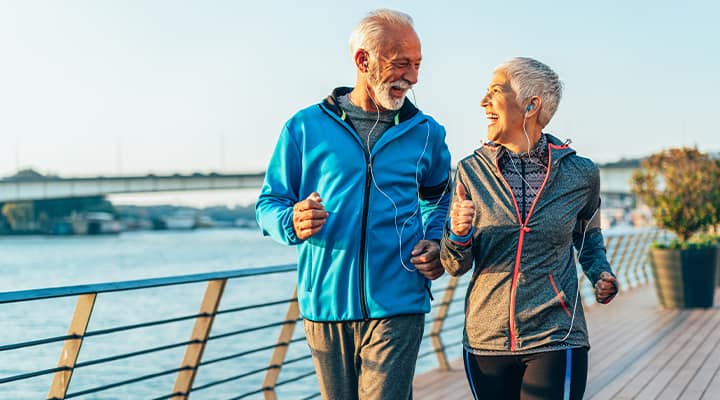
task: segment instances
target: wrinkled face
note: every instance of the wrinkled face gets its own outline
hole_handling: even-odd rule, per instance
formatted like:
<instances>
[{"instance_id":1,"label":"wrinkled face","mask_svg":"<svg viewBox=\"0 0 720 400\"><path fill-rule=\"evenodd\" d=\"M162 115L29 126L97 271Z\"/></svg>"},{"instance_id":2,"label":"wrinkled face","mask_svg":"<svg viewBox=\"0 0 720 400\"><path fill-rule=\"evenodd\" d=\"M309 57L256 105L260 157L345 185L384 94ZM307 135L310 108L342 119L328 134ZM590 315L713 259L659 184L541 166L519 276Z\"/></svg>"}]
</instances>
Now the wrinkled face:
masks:
<instances>
[{"instance_id":1,"label":"wrinkled face","mask_svg":"<svg viewBox=\"0 0 720 400\"><path fill-rule=\"evenodd\" d=\"M376 60L371 57L368 62L369 84L374 99L378 102L378 106L385 110L397 110L401 108L408 90L417 82L421 60L421 48L419 40L415 32L409 28L394 28L387 31L385 44Z\"/></svg>"},{"instance_id":2,"label":"wrinkled face","mask_svg":"<svg viewBox=\"0 0 720 400\"><path fill-rule=\"evenodd\" d=\"M481 102L481 106L485 109L486 116L488 120L488 127L487 134L488 140L501 144L509 143L510 140L517 135L523 135L523 131L524 111L521 106L517 101L516 94L512 88L509 79L504 71L496 71Z\"/></svg>"}]
</instances>

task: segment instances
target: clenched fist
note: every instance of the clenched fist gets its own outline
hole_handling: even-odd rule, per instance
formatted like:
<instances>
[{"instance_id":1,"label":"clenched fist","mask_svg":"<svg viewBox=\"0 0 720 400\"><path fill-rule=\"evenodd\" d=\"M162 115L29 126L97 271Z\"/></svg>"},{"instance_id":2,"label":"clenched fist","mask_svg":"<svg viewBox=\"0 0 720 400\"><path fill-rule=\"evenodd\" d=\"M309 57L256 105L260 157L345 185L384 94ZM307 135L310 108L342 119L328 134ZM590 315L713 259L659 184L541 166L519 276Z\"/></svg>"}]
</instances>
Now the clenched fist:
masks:
<instances>
[{"instance_id":1,"label":"clenched fist","mask_svg":"<svg viewBox=\"0 0 720 400\"><path fill-rule=\"evenodd\" d=\"M618 284L616 278L607 272L603 272L600 274L600 278L595 284L595 294L597 303L605 304L609 303L614 298L618 291Z\"/></svg>"},{"instance_id":2,"label":"clenched fist","mask_svg":"<svg viewBox=\"0 0 720 400\"><path fill-rule=\"evenodd\" d=\"M317 192L313 192L304 200L297 202L293 207L293 227L299 239L304 240L312 236L321 230L327 220L328 214L325 210L320 196Z\"/></svg>"}]
</instances>

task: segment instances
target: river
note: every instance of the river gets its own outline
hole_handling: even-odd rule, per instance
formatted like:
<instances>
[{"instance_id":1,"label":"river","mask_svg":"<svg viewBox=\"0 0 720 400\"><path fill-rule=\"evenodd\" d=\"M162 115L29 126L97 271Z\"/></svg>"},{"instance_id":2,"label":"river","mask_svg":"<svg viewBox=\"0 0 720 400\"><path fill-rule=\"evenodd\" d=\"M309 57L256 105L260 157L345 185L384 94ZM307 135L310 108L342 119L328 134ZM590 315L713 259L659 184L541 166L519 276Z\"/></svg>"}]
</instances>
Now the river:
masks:
<instances>
[{"instance_id":1,"label":"river","mask_svg":"<svg viewBox=\"0 0 720 400\"><path fill-rule=\"evenodd\" d=\"M132 232L112 236L43 237L0 237L0 292L52 287L122 281L295 263L296 255L294 248L277 244L254 229L211 229L209 230ZM197 313L205 283L158 289L111 293L98 296L88 331ZM76 297L0 305L0 345L66 334ZM192 320L163 326L88 338L83 345L80 362L187 340L192 329ZM117 381L179 367L184 352L182 348L79 369L73 375L70 393ZM230 280L220 308L238 307L290 297L295 281L294 272L262 277ZM56 366L62 342L18 350L0 352L0 378ZM109 400L152 398L168 394L172 388L174 379L172 375L88 395L81 398ZM195 383L200 385L267 366L268 352L231 361L214 363L200 369ZM274 343L277 329L210 342L203 356L206 360ZM234 331L281 320L288 306L283 305L273 309L218 317L213 327L213 334ZM0 385L0 399L45 399L52 375ZM261 375L255 378L236 381L192 393L193 400L230 398L260 386ZM317 390L315 378L309 377L277 389L281 399L301 398ZM307 370L309 364L297 363L284 368L280 379L295 376ZM307 348L302 342L290 346L287 360L307 353ZM435 367L434 357L420 361L419 370ZM294 337L302 337L302 327L299 323ZM459 339L460 329L452 340Z\"/></svg>"}]
</instances>

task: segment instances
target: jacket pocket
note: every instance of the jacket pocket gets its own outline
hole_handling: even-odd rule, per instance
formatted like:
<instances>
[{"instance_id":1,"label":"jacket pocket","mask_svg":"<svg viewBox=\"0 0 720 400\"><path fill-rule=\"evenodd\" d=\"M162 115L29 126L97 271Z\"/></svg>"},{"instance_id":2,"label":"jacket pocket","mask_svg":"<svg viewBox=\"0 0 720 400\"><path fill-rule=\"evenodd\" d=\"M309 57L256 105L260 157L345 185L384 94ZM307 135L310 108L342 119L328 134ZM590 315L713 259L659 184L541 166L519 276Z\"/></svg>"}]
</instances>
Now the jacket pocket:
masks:
<instances>
[{"instance_id":1,"label":"jacket pocket","mask_svg":"<svg viewBox=\"0 0 720 400\"><path fill-rule=\"evenodd\" d=\"M548 274L549 280L562 308L568 316L569 317L571 317L571 314L564 299L564 298L563 294L559 291L552 274Z\"/></svg>"}]
</instances>

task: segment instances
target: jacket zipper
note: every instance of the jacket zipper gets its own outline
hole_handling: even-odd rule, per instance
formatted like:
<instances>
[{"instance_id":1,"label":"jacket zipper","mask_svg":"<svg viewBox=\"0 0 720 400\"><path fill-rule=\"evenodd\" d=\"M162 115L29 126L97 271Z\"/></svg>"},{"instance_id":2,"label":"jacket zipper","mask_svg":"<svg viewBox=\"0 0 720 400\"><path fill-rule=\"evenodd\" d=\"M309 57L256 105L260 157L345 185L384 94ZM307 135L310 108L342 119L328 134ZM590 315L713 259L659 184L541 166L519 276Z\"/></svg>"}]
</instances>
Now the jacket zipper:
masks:
<instances>
[{"instance_id":1,"label":"jacket zipper","mask_svg":"<svg viewBox=\"0 0 720 400\"><path fill-rule=\"evenodd\" d=\"M360 244L359 265L359 290L361 311L364 319L369 319L369 315L367 309L367 301L365 295L365 258L366 236L367 226L369 197L371 186L371 159L370 161L366 155L366 160L367 164L366 168L365 187L361 232Z\"/></svg>"},{"instance_id":2,"label":"jacket zipper","mask_svg":"<svg viewBox=\"0 0 720 400\"><path fill-rule=\"evenodd\" d=\"M525 185L521 185L522 189L522 216L527 216L526 192L526 188ZM524 183L525 181L525 163L523 159L521 158L521 179Z\"/></svg>"},{"instance_id":3,"label":"jacket zipper","mask_svg":"<svg viewBox=\"0 0 720 400\"><path fill-rule=\"evenodd\" d=\"M504 177L499 166L498 158L495 159L495 166L506 187L510 192L516 211L520 225L519 239L512 279L511 284L509 311L510 347L510 351L515 351L517 344L517 328L515 320L515 312L517 289L517 283L519 275L520 266L525 234L531 230L527 225L539 197L545 186L550 175L552 163L552 154L548 145L548 169L544 180L536 195L524 221L520 213L519 204L510 186ZM523 203L526 201L523 198Z\"/></svg>"},{"instance_id":4,"label":"jacket zipper","mask_svg":"<svg viewBox=\"0 0 720 400\"><path fill-rule=\"evenodd\" d=\"M371 156L364 151L366 164L365 189L363 205L363 210L360 243L359 266L359 291L361 312L364 320L368 320L369 316L365 290L365 256L366 238L369 198L371 186L371 177L372 171L371 160ZM339 123L352 126L349 130L354 128L354 127L336 114L327 109L323 104L320 108Z\"/></svg>"},{"instance_id":5,"label":"jacket zipper","mask_svg":"<svg viewBox=\"0 0 720 400\"><path fill-rule=\"evenodd\" d=\"M516 351L516 341L517 329L515 319L515 305L517 290L517 284L519 273L523 244L525 233L531 231L523 223L520 228L519 241L511 285L510 312L510 318L509 322L510 330L510 351Z\"/></svg>"}]
</instances>

